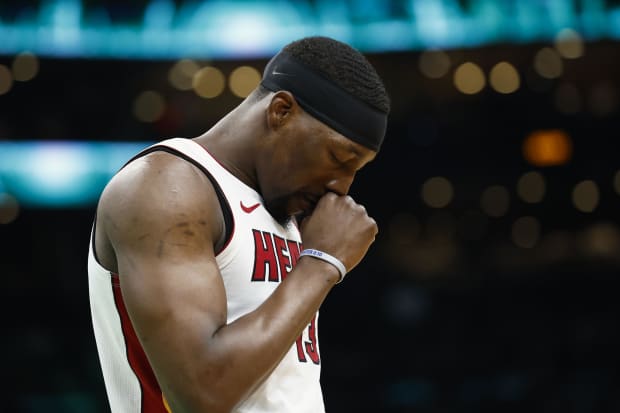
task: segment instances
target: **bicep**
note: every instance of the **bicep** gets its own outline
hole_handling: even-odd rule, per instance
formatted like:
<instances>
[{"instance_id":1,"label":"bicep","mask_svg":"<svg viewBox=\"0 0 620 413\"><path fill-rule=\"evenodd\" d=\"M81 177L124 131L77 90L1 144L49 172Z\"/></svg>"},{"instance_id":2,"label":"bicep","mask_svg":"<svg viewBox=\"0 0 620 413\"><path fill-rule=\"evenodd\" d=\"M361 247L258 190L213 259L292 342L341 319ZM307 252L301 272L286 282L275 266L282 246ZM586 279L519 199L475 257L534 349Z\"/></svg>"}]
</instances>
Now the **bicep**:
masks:
<instances>
[{"instance_id":1,"label":"bicep","mask_svg":"<svg viewBox=\"0 0 620 413\"><path fill-rule=\"evenodd\" d=\"M182 343L191 343L194 330L199 338L208 331L218 329L226 320L226 298L222 279L212 251L206 248L202 251L195 242L184 237L177 237L167 234L150 246L153 251L136 251L128 248L117 254L119 266L119 278L124 301L139 338L143 343L153 341L166 341L166 334L179 339Z\"/></svg>"},{"instance_id":2,"label":"bicep","mask_svg":"<svg viewBox=\"0 0 620 413\"><path fill-rule=\"evenodd\" d=\"M222 326L226 324L226 298L223 283L216 264L213 260L201 258L173 264L152 259L147 262L141 262L132 272L122 273L123 265L119 277L124 302L137 335L159 379L172 376L179 378L186 372L190 374L197 356L203 353L208 344L208 340Z\"/></svg>"}]
</instances>

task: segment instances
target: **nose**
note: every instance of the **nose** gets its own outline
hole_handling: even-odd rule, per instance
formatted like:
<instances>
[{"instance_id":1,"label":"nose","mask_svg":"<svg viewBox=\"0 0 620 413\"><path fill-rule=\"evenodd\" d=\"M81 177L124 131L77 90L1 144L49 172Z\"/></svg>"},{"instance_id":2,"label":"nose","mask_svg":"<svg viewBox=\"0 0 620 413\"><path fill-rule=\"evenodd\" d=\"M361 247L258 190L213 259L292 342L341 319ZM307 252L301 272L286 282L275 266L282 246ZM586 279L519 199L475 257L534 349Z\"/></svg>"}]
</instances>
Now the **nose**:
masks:
<instances>
[{"instance_id":1,"label":"nose","mask_svg":"<svg viewBox=\"0 0 620 413\"><path fill-rule=\"evenodd\" d=\"M348 174L346 175L340 176L336 178L331 180L327 183L326 188L328 191L333 192L339 195L347 195L354 180L355 174Z\"/></svg>"}]
</instances>

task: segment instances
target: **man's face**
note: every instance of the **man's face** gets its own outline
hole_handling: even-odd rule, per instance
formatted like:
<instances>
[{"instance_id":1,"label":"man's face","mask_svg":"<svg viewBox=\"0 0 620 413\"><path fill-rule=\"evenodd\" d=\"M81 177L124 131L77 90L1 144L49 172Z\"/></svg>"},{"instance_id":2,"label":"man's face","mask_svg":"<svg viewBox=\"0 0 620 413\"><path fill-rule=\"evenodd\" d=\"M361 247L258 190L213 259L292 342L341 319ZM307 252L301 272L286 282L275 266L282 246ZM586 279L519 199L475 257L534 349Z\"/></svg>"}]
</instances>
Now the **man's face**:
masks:
<instances>
[{"instance_id":1,"label":"man's face","mask_svg":"<svg viewBox=\"0 0 620 413\"><path fill-rule=\"evenodd\" d=\"M300 112L297 117L278 133L273 150L269 155L270 159L261 159L259 169L259 183L266 207L275 218L282 221L294 215L310 215L318 201L327 191L343 195L348 193L356 172L369 162L376 156L376 152L350 140L304 112Z\"/></svg>"}]
</instances>

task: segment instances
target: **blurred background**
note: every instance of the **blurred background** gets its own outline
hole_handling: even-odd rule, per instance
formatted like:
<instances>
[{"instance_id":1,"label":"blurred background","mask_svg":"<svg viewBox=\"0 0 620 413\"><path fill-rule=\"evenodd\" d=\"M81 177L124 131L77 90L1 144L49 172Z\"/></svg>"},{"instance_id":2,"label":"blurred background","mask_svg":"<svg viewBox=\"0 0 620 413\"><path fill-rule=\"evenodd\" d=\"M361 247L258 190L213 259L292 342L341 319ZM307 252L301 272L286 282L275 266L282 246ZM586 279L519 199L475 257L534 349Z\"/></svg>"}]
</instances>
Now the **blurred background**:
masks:
<instances>
[{"instance_id":1,"label":"blurred background","mask_svg":"<svg viewBox=\"0 0 620 413\"><path fill-rule=\"evenodd\" d=\"M620 412L619 335L620 239L620 0L316 0L280 1L141 0L132 2L87 0L40 1L0 2L0 271L3 281L3 412L109 412L91 326L86 271L88 241L96 200L107 180L134 152L158 140L172 136L193 137L203 133L243 99L258 82L265 63L281 46L302 36L320 34L346 41L366 54L384 79L394 106L381 155L359 174L351 192L377 220L381 231L366 258L328 297L321 311L322 380L328 412Z\"/></svg>"}]
</instances>

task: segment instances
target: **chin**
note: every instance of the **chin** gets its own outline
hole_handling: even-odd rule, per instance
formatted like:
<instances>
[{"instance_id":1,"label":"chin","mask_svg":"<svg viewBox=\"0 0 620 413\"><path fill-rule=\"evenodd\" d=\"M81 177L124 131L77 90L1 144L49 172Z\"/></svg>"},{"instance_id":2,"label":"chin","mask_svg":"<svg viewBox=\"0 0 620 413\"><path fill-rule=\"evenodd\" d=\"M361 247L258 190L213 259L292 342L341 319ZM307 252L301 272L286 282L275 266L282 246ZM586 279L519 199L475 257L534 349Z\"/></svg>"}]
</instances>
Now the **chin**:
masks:
<instances>
[{"instance_id":1,"label":"chin","mask_svg":"<svg viewBox=\"0 0 620 413\"><path fill-rule=\"evenodd\" d=\"M297 218L299 221L305 217L311 214L312 211L304 203L300 198L292 196L294 197L282 197L269 201L265 200L265 207L272 217L282 224L288 223L291 218Z\"/></svg>"}]
</instances>

